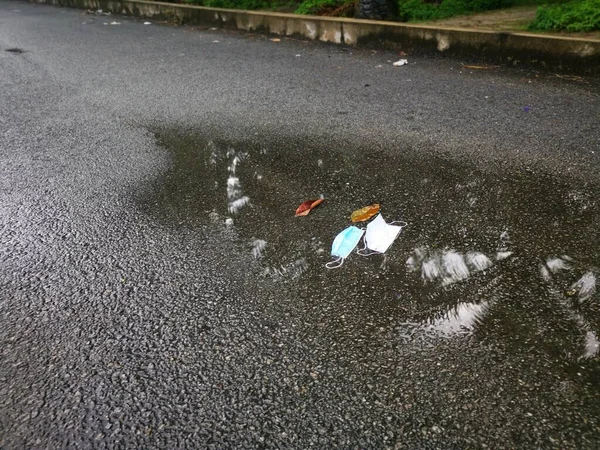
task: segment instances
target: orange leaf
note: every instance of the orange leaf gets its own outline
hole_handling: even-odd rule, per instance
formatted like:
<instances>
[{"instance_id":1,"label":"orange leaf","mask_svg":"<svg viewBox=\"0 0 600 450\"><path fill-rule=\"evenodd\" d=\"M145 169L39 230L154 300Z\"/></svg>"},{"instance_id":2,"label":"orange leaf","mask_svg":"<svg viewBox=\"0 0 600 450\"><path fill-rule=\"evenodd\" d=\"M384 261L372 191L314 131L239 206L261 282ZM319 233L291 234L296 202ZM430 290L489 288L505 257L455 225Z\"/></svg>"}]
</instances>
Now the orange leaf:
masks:
<instances>
[{"instance_id":1,"label":"orange leaf","mask_svg":"<svg viewBox=\"0 0 600 450\"><path fill-rule=\"evenodd\" d=\"M298 207L296 211L295 216L305 216L309 214L312 209L313 209L324 201L323 197L318 199L305 201Z\"/></svg>"},{"instance_id":2,"label":"orange leaf","mask_svg":"<svg viewBox=\"0 0 600 450\"><path fill-rule=\"evenodd\" d=\"M354 211L351 215L351 222L360 222L365 221L369 219L378 213L380 209L380 204L373 204L360 209Z\"/></svg>"}]
</instances>

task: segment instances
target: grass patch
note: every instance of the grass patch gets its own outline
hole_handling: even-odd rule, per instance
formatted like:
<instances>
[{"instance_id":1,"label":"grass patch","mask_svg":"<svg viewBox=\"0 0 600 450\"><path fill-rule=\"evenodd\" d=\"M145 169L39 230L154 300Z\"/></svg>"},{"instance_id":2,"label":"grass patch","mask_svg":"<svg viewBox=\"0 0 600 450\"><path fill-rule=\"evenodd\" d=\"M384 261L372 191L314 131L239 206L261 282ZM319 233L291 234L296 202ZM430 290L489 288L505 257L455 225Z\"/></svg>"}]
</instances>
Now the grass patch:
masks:
<instances>
[{"instance_id":1,"label":"grass patch","mask_svg":"<svg viewBox=\"0 0 600 450\"><path fill-rule=\"evenodd\" d=\"M540 6L537 10L535 20L529 25L528 29L534 31L557 31L580 32L587 32L600 30L600 0L575 0L568 3L544 6Z\"/></svg>"},{"instance_id":2,"label":"grass patch","mask_svg":"<svg viewBox=\"0 0 600 450\"><path fill-rule=\"evenodd\" d=\"M297 14L306 14L336 16L351 16L353 12L355 0L254 0L183 0L183 2L200 6L246 10L262 10L286 12L293 12Z\"/></svg>"},{"instance_id":3,"label":"grass patch","mask_svg":"<svg viewBox=\"0 0 600 450\"><path fill-rule=\"evenodd\" d=\"M402 20L413 22L422 21L438 20L456 16L463 15L518 6L522 6L535 4L537 0L443 0L438 3L425 2L422 0L399 0L398 4L399 8L399 15Z\"/></svg>"},{"instance_id":4,"label":"grass patch","mask_svg":"<svg viewBox=\"0 0 600 450\"><path fill-rule=\"evenodd\" d=\"M535 20L524 28L531 31L554 31L587 32L600 30L600 0L527 0L396 0L398 8L396 12L392 11L392 18L403 21L415 22L439 20L457 16L521 6L544 4L538 7ZM172 0L166 1L183 2L202 6L248 10L261 10L330 16L353 17L356 5L359 0Z\"/></svg>"},{"instance_id":5,"label":"grass patch","mask_svg":"<svg viewBox=\"0 0 600 450\"><path fill-rule=\"evenodd\" d=\"M296 14L314 14L344 16L349 10L353 10L354 0L304 0L295 11Z\"/></svg>"},{"instance_id":6,"label":"grass patch","mask_svg":"<svg viewBox=\"0 0 600 450\"><path fill-rule=\"evenodd\" d=\"M234 9L249 10L285 10L292 11L297 7L298 2L282 0L183 0L185 3L209 7Z\"/></svg>"}]
</instances>

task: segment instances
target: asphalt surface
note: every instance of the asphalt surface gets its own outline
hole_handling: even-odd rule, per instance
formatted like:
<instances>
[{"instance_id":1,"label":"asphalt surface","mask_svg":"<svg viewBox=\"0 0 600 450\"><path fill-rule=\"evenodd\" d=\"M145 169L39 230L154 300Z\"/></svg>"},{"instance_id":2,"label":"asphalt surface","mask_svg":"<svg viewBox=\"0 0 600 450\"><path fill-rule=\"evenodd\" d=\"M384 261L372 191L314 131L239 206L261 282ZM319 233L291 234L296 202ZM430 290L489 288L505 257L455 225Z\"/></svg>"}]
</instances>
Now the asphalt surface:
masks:
<instances>
[{"instance_id":1,"label":"asphalt surface","mask_svg":"<svg viewBox=\"0 0 600 450\"><path fill-rule=\"evenodd\" d=\"M89 15L81 11L2 1L0 12L0 448L527 448L595 449L600 447L600 299L598 295L600 207L600 83L596 80L496 67L486 70L464 70L461 61L408 56L409 66L391 67L397 54L284 39L276 43L264 36L143 23L130 18ZM409 223L385 255L351 256L339 270L326 270L332 239L348 225L351 211L376 201L385 218ZM327 200L307 217L293 217L300 202L322 195Z\"/></svg>"}]
</instances>

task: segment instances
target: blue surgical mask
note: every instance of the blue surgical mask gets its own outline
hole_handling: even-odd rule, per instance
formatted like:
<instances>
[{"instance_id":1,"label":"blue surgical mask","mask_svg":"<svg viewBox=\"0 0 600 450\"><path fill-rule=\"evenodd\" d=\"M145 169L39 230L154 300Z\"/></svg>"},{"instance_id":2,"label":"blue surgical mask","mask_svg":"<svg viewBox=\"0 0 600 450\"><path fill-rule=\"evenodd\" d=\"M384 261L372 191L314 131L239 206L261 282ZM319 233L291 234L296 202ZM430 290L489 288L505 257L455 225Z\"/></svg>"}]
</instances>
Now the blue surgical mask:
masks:
<instances>
[{"instance_id":1,"label":"blue surgical mask","mask_svg":"<svg viewBox=\"0 0 600 450\"><path fill-rule=\"evenodd\" d=\"M356 247L365 231L354 226L350 226L338 234L334 240L332 246L331 255L338 258L336 260L326 264L326 268L339 268L344 262L344 261Z\"/></svg>"}]
</instances>

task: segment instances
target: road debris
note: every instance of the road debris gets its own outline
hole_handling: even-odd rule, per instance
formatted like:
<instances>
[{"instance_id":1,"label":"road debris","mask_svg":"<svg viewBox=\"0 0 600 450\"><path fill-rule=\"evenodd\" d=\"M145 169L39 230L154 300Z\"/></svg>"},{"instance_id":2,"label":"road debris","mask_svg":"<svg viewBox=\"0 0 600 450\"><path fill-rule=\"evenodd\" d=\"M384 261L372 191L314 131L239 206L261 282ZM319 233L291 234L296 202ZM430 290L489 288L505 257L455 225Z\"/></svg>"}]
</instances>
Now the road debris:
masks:
<instances>
[{"instance_id":1,"label":"road debris","mask_svg":"<svg viewBox=\"0 0 600 450\"><path fill-rule=\"evenodd\" d=\"M325 267L329 269L333 269L341 267L344 263L345 260L351 253L358 244L365 231L354 226L350 226L338 234L335 238L332 245L331 255L338 258L326 264Z\"/></svg>"},{"instance_id":2,"label":"road debris","mask_svg":"<svg viewBox=\"0 0 600 450\"><path fill-rule=\"evenodd\" d=\"M96 15L100 15L109 16L112 14L109 12L104 13L102 9L95 10L97 11L87 9L89 10L85 10L85 13L87 14Z\"/></svg>"},{"instance_id":3,"label":"road debris","mask_svg":"<svg viewBox=\"0 0 600 450\"><path fill-rule=\"evenodd\" d=\"M392 64L392 65L397 67L409 64L407 59L400 59Z\"/></svg>"},{"instance_id":4,"label":"road debris","mask_svg":"<svg viewBox=\"0 0 600 450\"><path fill-rule=\"evenodd\" d=\"M308 215L311 211L313 209L319 205L324 201L324 198L320 198L318 199L312 200L308 200L302 203L296 210L295 215L296 217Z\"/></svg>"},{"instance_id":5,"label":"road debris","mask_svg":"<svg viewBox=\"0 0 600 450\"><path fill-rule=\"evenodd\" d=\"M109 24L111 25L119 25L122 23L114 21Z\"/></svg>"},{"instance_id":6,"label":"road debris","mask_svg":"<svg viewBox=\"0 0 600 450\"><path fill-rule=\"evenodd\" d=\"M279 38L273 38L269 40L272 42L281 42L281 39Z\"/></svg>"},{"instance_id":7,"label":"road debris","mask_svg":"<svg viewBox=\"0 0 600 450\"><path fill-rule=\"evenodd\" d=\"M380 204L373 204L354 211L351 215L351 221L354 223L358 222L362 222L368 220L379 212L380 208Z\"/></svg>"},{"instance_id":8,"label":"road debris","mask_svg":"<svg viewBox=\"0 0 600 450\"><path fill-rule=\"evenodd\" d=\"M146 25L150 25L153 23L149 22L145 22L142 24Z\"/></svg>"},{"instance_id":9,"label":"road debris","mask_svg":"<svg viewBox=\"0 0 600 450\"><path fill-rule=\"evenodd\" d=\"M382 254L386 252L395 240L404 227L408 224L402 221L387 223L380 213L376 218L367 225L366 232L364 238L364 247L356 252L362 256L368 256L374 254ZM403 225L391 225L394 223L400 223ZM370 249L370 253L366 251Z\"/></svg>"},{"instance_id":10,"label":"road debris","mask_svg":"<svg viewBox=\"0 0 600 450\"><path fill-rule=\"evenodd\" d=\"M464 70L465 69L478 70L485 70L492 69L492 67L491 66L477 65L463 65Z\"/></svg>"}]
</instances>

